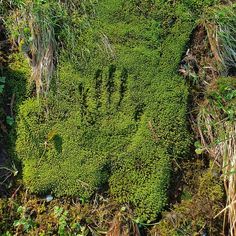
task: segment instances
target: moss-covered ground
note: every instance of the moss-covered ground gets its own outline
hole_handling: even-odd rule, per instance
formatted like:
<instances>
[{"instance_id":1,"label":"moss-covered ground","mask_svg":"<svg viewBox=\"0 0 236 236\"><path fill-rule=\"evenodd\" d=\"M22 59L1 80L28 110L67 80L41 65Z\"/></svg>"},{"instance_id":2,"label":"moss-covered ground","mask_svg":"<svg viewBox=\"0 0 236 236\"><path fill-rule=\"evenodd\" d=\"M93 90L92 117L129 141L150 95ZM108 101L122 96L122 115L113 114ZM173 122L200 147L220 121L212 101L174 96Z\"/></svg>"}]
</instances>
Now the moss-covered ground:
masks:
<instances>
[{"instance_id":1,"label":"moss-covered ground","mask_svg":"<svg viewBox=\"0 0 236 236\"><path fill-rule=\"evenodd\" d=\"M194 21L190 18L191 12L181 3L172 8L169 4L170 11L164 19L161 4L147 4L143 6L134 2L128 3L121 1L101 1L95 7L96 16L90 21L91 27L80 36L86 41L89 55L85 62L78 65L67 60L65 56L60 57L58 87L45 100L29 99L20 107L18 129L18 137L16 145L17 154L22 159L24 167L23 176L25 184L35 193L52 193L58 196L68 195L73 196L80 196L87 199L94 193L108 184L110 192L119 202L129 203L135 207L137 215L143 220L154 219L167 203L167 192L171 170L171 159L187 158L190 141L186 122L188 92L188 88L182 77L178 75L178 66L194 26ZM142 8L148 12L141 12ZM183 16L180 12L186 12Z\"/></svg>"},{"instance_id":2,"label":"moss-covered ground","mask_svg":"<svg viewBox=\"0 0 236 236\"><path fill-rule=\"evenodd\" d=\"M12 55L2 72L7 81L4 94L0 94L1 103L5 104L8 98L13 99L14 111L2 112L9 131L6 139L9 154L14 162L20 161L22 168L22 184L26 192L17 189L9 199L0 201L2 218L0 233L8 235L12 232L24 235L100 235L106 233L110 235L183 235L208 232L213 236L222 225L214 217L222 208L224 194L219 180L220 170L211 168L203 151L198 146L197 153L203 157L193 160L197 155L192 153L194 138L190 131L189 114L191 97L196 95L198 87L195 80L201 74L185 60L193 42L193 31L202 20L202 13L219 2L214 0L204 1L131 1L115 0L58 2L54 1L46 1L28 2L28 9L18 1L8 11L20 13L23 8L34 13L38 17L44 16L45 22L34 20L41 33L46 32L45 27L52 26L55 39L55 67L49 90L42 94L36 94L35 83L30 75L33 68L32 54L41 55L35 48L35 32L30 36L32 26L22 17L18 26L8 28L10 34L18 39L18 49ZM179 201L170 213L162 213L176 201ZM49 34L40 38L47 47ZM213 90L209 97L216 101L218 95ZM150 224L160 218L162 214L163 220L156 224ZM222 78L217 86L230 80ZM55 198L48 203L44 196ZM7 18L9 24L14 20L14 16ZM6 218L8 211L16 212ZM206 51L210 53L210 46L207 45ZM204 203L211 206L203 209ZM12 172L10 177L19 173ZM15 222L9 229L10 222ZM176 183L179 178L182 184Z\"/></svg>"}]
</instances>

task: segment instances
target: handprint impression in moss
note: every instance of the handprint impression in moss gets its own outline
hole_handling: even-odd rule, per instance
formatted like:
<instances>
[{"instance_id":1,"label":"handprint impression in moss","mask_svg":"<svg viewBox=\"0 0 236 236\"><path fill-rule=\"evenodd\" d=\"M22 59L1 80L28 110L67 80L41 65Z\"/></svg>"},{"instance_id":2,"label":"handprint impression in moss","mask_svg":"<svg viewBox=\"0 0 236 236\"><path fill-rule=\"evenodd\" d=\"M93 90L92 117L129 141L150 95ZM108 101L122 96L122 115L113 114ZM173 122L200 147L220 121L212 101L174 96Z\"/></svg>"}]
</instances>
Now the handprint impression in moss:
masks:
<instances>
[{"instance_id":1,"label":"handprint impression in moss","mask_svg":"<svg viewBox=\"0 0 236 236\"><path fill-rule=\"evenodd\" d=\"M109 185L109 191L120 203L128 203L134 207L135 214L142 220L154 219L167 203L167 192L171 170L171 158L180 158L187 154L189 143L189 137L186 121L188 89L182 78L176 72L185 46L192 29L192 23L177 21L161 45L162 55L160 55L160 48L149 48L149 41L146 46L142 36L139 42L122 45L123 41L115 43L117 57L113 62L104 66L98 66L103 63L92 66L89 74L83 76L67 62L63 63L59 70L60 80L57 94L50 94L46 102L30 99L23 104L20 109L20 120L18 126L17 152L24 164L24 180L26 184L33 192L40 193L52 192L58 196L68 195L73 196L78 196L88 199L98 190L104 190ZM51 137L52 130L60 139L60 145ZM131 30L124 23L124 27L119 25L122 29ZM118 37L128 37L126 32ZM98 56L95 61L100 61ZM45 115L45 110L50 113ZM137 23L141 20L137 18Z\"/></svg>"}]
</instances>

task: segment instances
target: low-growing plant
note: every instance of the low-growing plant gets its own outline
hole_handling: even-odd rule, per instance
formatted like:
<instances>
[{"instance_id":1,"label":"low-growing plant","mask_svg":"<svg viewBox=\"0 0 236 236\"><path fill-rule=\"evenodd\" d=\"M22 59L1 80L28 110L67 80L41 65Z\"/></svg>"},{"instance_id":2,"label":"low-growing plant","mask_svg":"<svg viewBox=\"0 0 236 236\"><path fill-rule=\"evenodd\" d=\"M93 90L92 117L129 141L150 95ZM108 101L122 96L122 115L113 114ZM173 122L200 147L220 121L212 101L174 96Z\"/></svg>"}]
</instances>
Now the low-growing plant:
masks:
<instances>
[{"instance_id":1,"label":"low-growing plant","mask_svg":"<svg viewBox=\"0 0 236 236\"><path fill-rule=\"evenodd\" d=\"M178 75L178 66L195 23L186 15L182 17L179 13L180 9L188 10L186 5L166 3L170 10L169 15L171 22L167 23L161 14L155 13L161 7L161 13L165 11L164 6L152 4L150 13L142 11L143 6L138 10L137 3L131 2L123 5L122 1L109 1L105 0L95 5L95 14L90 19L90 27L85 29L78 42L78 49L85 41L89 51L84 68L69 60L70 56L65 53L61 55L58 66L58 73L59 79L46 99L37 100L33 98L29 99L21 106L18 121L18 138L16 146L18 156L22 159L24 166L23 174L25 183L33 192L47 194L52 192L57 196L70 195L79 196L87 200L97 191L104 191L109 184L109 191L119 202L124 204L129 203L135 210L136 217L142 222L148 220L154 220L157 214L166 206L168 197L167 193L171 171L171 163L173 159L183 158L187 156L191 140L188 132L186 119L188 98L188 88L183 78ZM55 134L51 139L47 138L55 129Z\"/></svg>"},{"instance_id":2,"label":"low-growing plant","mask_svg":"<svg viewBox=\"0 0 236 236\"><path fill-rule=\"evenodd\" d=\"M13 226L16 227L16 231L20 230L18 229L22 227L23 227L23 232L24 232L28 233L33 227L34 229L35 223L26 213L26 211L25 207L21 206L19 206L17 210L18 215L19 213L20 218L18 220L14 221L14 222Z\"/></svg>"}]
</instances>

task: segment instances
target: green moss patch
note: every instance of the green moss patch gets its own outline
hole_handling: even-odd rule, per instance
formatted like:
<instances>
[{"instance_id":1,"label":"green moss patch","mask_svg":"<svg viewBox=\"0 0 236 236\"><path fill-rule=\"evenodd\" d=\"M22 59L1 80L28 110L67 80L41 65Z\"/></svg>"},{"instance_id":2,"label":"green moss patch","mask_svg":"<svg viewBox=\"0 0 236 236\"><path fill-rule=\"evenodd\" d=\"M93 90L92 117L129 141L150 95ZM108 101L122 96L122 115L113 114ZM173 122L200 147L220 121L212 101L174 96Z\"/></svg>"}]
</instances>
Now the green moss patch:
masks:
<instances>
[{"instance_id":1,"label":"green moss patch","mask_svg":"<svg viewBox=\"0 0 236 236\"><path fill-rule=\"evenodd\" d=\"M78 49L84 42L87 48L86 59L82 62L68 60L73 50L60 58L58 69L59 80L55 80L54 88L45 100L28 99L20 108L18 127L17 152L24 164L24 181L33 193L52 193L58 196L68 195L77 196L88 199L96 192L104 189L108 186L111 194L121 203L130 203L135 209L136 216L142 221L149 219L153 220L167 203L167 193L171 172L171 159L176 158L187 158L190 141L186 118L187 111L188 89L183 78L178 75L178 66L190 37L194 24L186 5L180 3L176 5L157 3L142 3L104 0L95 5L96 16L91 17L90 28L83 31L78 42ZM185 12L183 16L178 13Z\"/></svg>"}]
</instances>

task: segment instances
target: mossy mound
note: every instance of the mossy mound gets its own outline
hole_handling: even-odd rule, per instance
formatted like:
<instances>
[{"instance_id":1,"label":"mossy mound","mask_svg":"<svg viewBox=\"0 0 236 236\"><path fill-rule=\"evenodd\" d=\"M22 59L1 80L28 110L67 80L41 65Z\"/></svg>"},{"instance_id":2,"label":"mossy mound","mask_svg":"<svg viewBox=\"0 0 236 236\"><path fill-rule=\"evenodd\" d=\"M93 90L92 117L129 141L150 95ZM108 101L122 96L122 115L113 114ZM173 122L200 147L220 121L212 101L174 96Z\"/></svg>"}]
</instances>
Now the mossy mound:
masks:
<instances>
[{"instance_id":1,"label":"mossy mound","mask_svg":"<svg viewBox=\"0 0 236 236\"><path fill-rule=\"evenodd\" d=\"M67 195L80 196L87 199L96 191L103 188L109 184L111 193L120 203L129 203L136 208L135 213L141 220L154 219L157 213L161 211L167 202L167 190L171 173L171 159L187 157L190 141L186 120L188 93L188 88L182 77L178 75L178 66L194 25L194 21L189 18L190 13L184 4L177 4L175 8L170 4L153 3L139 4L135 2L109 1L104 0L98 3L95 8L97 15L91 19L91 28L86 30L81 36L80 42L86 42L88 52L86 60L82 63L68 61L69 56L63 55L59 63L59 81L55 81L55 87L45 100L28 99L20 108L18 127L17 152L24 165L24 181L31 191L38 193L47 193L52 192L58 196ZM186 12L183 16L179 12Z\"/></svg>"}]
</instances>

